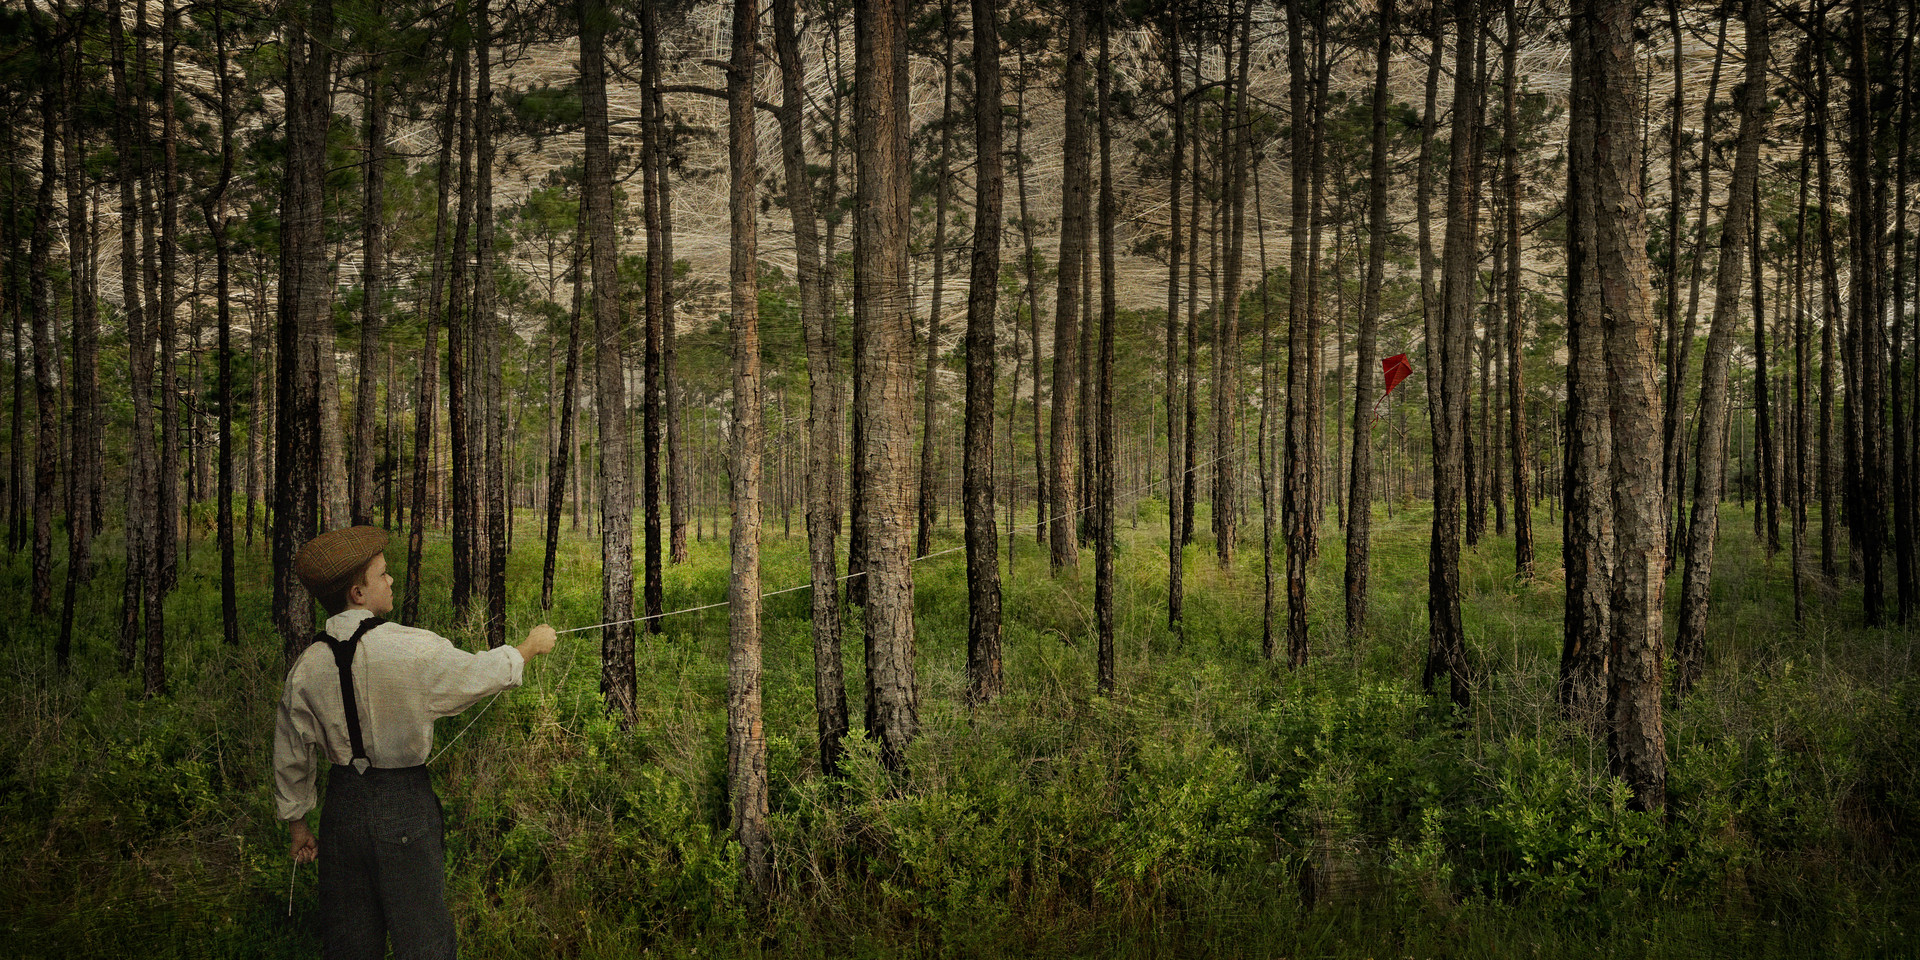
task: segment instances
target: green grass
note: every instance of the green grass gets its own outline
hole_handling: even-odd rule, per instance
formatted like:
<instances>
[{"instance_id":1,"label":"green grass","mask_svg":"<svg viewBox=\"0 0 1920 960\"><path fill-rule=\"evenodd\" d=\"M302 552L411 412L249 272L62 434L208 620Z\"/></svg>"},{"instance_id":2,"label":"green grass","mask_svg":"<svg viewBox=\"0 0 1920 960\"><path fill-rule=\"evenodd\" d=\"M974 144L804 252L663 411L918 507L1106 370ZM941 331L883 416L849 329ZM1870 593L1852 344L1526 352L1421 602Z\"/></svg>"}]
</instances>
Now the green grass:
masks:
<instances>
[{"instance_id":1,"label":"green grass","mask_svg":"<svg viewBox=\"0 0 1920 960\"><path fill-rule=\"evenodd\" d=\"M1122 521L1117 582L1119 688L1111 699L1096 693L1090 551L1078 576L1055 581L1027 533L1005 588L1007 695L979 711L964 707L966 588L959 552L916 565L920 729L904 784L881 769L873 745L856 738L841 778L819 775L807 592L771 597L766 609L765 694L778 888L766 905L745 902L725 824L725 608L675 617L638 643L639 720L624 732L598 706L598 633L572 634L529 670L525 688L441 724L434 775L449 815L449 890L465 956L1443 956L1478 957L1913 956L1920 890L1908 865L1920 836L1920 697L1909 630L1859 628L1859 588L1815 593L1808 623L1795 625L1786 558L1762 558L1747 514L1726 508L1705 680L1669 713L1670 801L1665 816L1632 813L1607 773L1604 742L1559 717L1553 701L1559 646L1558 523L1537 518L1541 577L1514 581L1511 540L1493 537L1462 554L1468 640L1478 678L1469 716L1422 692L1427 511L1376 512L1371 617L1364 636L1343 635L1341 533L1328 522L1310 588L1313 662L1296 673L1261 658L1261 573L1257 516L1232 570L1220 570L1205 539L1187 551L1186 631L1165 629L1164 505L1146 503L1137 529ZM272 819L267 771L281 647L269 628L265 545L241 556L243 645L220 643L217 556L199 539L168 607L170 693L149 701L117 667L118 542L98 542L109 563L82 596L73 672L53 670L54 625L20 614L0 625L0 845L11 875L0 887L0 956L307 957L318 952L313 869L290 876L284 832ZM528 521L509 563L511 637L544 618L563 629L600 620L597 537L564 540L553 612L540 613L538 530ZM725 599L725 543L707 539L665 575L668 610ZM450 621L445 540L430 542L422 623L474 647L478 624ZM804 539L766 542L766 589L806 582ZM858 623L844 644L852 717L862 717ZM29 573L24 555L7 558L0 582L24 609Z\"/></svg>"}]
</instances>

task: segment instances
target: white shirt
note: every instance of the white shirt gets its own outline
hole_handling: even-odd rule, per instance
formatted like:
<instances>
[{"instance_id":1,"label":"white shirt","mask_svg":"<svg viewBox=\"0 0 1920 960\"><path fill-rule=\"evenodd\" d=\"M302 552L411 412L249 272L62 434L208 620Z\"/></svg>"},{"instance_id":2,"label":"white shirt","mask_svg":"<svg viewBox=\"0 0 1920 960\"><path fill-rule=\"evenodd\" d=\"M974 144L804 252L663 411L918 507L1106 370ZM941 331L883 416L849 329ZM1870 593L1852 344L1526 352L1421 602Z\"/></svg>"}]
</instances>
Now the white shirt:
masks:
<instances>
[{"instance_id":1,"label":"white shirt","mask_svg":"<svg viewBox=\"0 0 1920 960\"><path fill-rule=\"evenodd\" d=\"M436 718L458 714L486 696L521 685L524 659L511 644L477 654L463 651L436 633L389 622L370 630L356 647L352 670L365 751L373 768L405 768L424 764L429 757ZM339 673L331 647L315 642L304 651L287 676L277 716L274 746L274 801L281 820L301 818L316 806L318 767L313 746L335 765L351 763L352 746L342 701ZM370 611L352 608L328 619L324 629L338 640L349 640Z\"/></svg>"}]
</instances>

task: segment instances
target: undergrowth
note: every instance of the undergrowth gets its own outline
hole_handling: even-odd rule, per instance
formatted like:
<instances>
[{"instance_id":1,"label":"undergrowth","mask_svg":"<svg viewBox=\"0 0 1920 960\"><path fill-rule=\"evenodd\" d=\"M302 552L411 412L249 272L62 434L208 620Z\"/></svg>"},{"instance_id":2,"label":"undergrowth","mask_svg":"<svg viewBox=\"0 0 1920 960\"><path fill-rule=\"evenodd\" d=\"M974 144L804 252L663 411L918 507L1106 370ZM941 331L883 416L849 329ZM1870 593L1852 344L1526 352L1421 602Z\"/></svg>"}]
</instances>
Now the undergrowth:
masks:
<instances>
[{"instance_id":1,"label":"undergrowth","mask_svg":"<svg viewBox=\"0 0 1920 960\"><path fill-rule=\"evenodd\" d=\"M1911 956L1920 796L1920 699L1908 630L1859 628L1857 591L1817 590L1807 622L1795 625L1786 557L1764 558L1737 510L1726 510L1705 681L1667 712L1670 799L1664 814L1635 813L1606 765L1604 736L1561 718L1555 703L1561 595L1556 522L1537 522L1540 576L1516 582L1510 540L1491 536L1462 557L1475 702L1465 714L1422 690L1427 512L1377 515L1369 628L1352 638L1341 627L1342 538L1328 527L1310 586L1312 662L1297 672L1261 658L1262 577L1256 527L1231 570L1220 569L1207 542L1188 548L1185 630L1166 628L1164 505L1150 504L1120 538L1117 601L1119 687L1111 698L1096 692L1090 554L1079 577L1052 578L1029 532L1005 581L1006 696L978 710L965 707L966 587L960 553L916 565L920 729L905 778L888 773L859 731L862 665L857 615L844 642L854 734L838 777L820 771L806 591L766 601L765 694L777 883L767 902L746 899L725 824L725 609L672 617L638 641L639 719L623 730L599 706L598 632L571 634L528 670L525 687L441 724L433 774L449 818L449 893L465 956L1615 956ZM268 753L283 664L269 623L265 543L241 554L242 645L220 642L217 556L197 541L167 608L169 693L149 700L117 665L119 569L113 558L81 594L73 669L52 664L54 624L18 613L0 627L0 844L11 876L0 887L0 954L11 956L267 957L316 955L315 873L290 871L284 830L272 819ZM525 524L509 565L511 635L545 619L564 629L599 620L597 538L565 538L553 611L538 610L538 530ZM707 539L665 576L668 610L725 599L725 543ZM446 601L447 544L430 541L422 622L473 648L479 623L456 623ZM806 582L804 540L768 539L765 588ZM23 612L29 572L20 554L0 574Z\"/></svg>"}]
</instances>

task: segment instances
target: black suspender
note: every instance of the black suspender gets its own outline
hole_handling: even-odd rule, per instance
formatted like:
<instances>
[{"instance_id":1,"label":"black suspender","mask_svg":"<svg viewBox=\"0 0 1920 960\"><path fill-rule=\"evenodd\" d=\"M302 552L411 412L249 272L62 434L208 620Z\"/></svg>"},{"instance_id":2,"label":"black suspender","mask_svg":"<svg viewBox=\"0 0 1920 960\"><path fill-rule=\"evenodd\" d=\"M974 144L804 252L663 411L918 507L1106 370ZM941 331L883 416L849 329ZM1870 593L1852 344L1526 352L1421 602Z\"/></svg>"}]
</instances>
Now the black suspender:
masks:
<instances>
[{"instance_id":1,"label":"black suspender","mask_svg":"<svg viewBox=\"0 0 1920 960\"><path fill-rule=\"evenodd\" d=\"M315 637L316 641L327 643L334 655L339 673L343 703L352 751L351 763L355 771L363 774L371 765L365 750L352 673L352 662L360 640L371 630L386 622L378 617L369 617L362 621L350 639L339 641L323 630Z\"/></svg>"}]
</instances>

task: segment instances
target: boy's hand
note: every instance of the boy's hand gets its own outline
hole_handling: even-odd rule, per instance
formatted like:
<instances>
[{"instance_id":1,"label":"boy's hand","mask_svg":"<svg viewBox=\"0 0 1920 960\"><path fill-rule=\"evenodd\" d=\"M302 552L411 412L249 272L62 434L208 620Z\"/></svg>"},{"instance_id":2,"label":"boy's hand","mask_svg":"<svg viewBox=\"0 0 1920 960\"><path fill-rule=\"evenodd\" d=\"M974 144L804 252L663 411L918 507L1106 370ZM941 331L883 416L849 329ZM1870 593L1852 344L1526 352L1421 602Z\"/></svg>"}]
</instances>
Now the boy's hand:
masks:
<instances>
[{"instance_id":1,"label":"boy's hand","mask_svg":"<svg viewBox=\"0 0 1920 960\"><path fill-rule=\"evenodd\" d=\"M317 840L309 828L304 818L288 821L291 837L290 855L296 863L312 863L317 857Z\"/></svg>"},{"instance_id":2,"label":"boy's hand","mask_svg":"<svg viewBox=\"0 0 1920 960\"><path fill-rule=\"evenodd\" d=\"M525 660L549 652L553 649L557 638L554 628L547 624L541 624L531 629L525 641L517 647Z\"/></svg>"}]
</instances>

